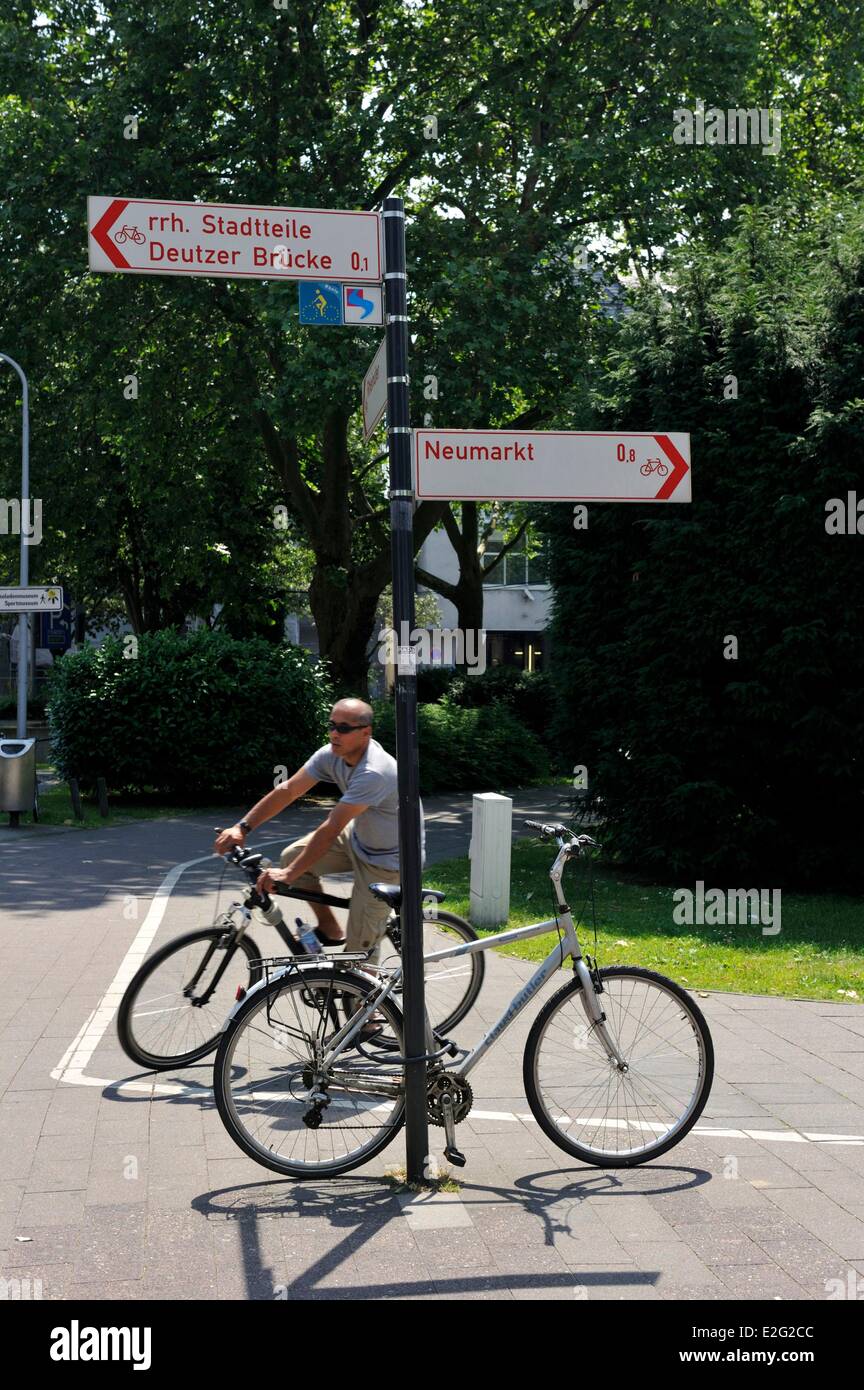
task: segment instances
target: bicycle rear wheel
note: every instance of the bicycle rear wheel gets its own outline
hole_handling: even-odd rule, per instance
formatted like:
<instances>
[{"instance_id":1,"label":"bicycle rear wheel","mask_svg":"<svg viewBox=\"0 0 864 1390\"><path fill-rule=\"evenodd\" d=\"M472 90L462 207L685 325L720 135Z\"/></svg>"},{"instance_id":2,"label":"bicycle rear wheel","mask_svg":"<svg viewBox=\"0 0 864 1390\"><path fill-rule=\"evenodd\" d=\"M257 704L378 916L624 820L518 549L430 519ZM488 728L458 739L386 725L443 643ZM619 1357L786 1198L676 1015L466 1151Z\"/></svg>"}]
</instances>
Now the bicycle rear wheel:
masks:
<instances>
[{"instance_id":1,"label":"bicycle rear wheel","mask_svg":"<svg viewBox=\"0 0 864 1390\"><path fill-rule=\"evenodd\" d=\"M126 1054L141 1067L153 1071L175 1069L195 1062L214 1050L239 986L248 988L260 978L260 968L250 964L261 955L255 943L245 934L238 942L232 931L213 927L186 934L168 943L143 963L128 985L119 1008L117 1026L119 1039ZM206 1003L202 1002L225 959L226 950L232 952L217 986Z\"/></svg>"},{"instance_id":2,"label":"bicycle rear wheel","mask_svg":"<svg viewBox=\"0 0 864 1390\"><path fill-rule=\"evenodd\" d=\"M610 1060L583 1007L581 983L576 978L549 999L532 1026L524 1052L523 1081L531 1109L542 1129L558 1146L584 1162L603 1167L636 1166L669 1150L687 1134L701 1114L710 1092L714 1069L713 1044L703 1014L684 989L658 973L632 966L611 966L600 971L604 991L597 997L606 1017L606 1028L628 1066L624 1073Z\"/></svg>"},{"instance_id":3,"label":"bicycle rear wheel","mask_svg":"<svg viewBox=\"0 0 864 1390\"><path fill-rule=\"evenodd\" d=\"M433 1030L445 1035L466 1016L475 1003L485 977L485 955L478 952L436 962L427 960L424 969L426 1007ZM458 915L436 907L424 906L423 919L423 957L479 938L473 927ZM401 924L397 919L388 930L388 937L401 957ZM382 949L382 963L388 964L386 945Z\"/></svg>"},{"instance_id":4,"label":"bicycle rear wheel","mask_svg":"<svg viewBox=\"0 0 864 1390\"><path fill-rule=\"evenodd\" d=\"M310 965L261 987L243 1003L220 1041L214 1065L214 1091L219 1113L229 1134L247 1155L268 1168L294 1178L325 1178L345 1173L370 1160L393 1139L404 1121L404 1064L389 1063L373 1044L349 1045L326 1069L321 1059L346 1014L363 1005L377 985L360 973ZM402 1015L389 998L378 1005L389 1032L402 1044Z\"/></svg>"}]
</instances>

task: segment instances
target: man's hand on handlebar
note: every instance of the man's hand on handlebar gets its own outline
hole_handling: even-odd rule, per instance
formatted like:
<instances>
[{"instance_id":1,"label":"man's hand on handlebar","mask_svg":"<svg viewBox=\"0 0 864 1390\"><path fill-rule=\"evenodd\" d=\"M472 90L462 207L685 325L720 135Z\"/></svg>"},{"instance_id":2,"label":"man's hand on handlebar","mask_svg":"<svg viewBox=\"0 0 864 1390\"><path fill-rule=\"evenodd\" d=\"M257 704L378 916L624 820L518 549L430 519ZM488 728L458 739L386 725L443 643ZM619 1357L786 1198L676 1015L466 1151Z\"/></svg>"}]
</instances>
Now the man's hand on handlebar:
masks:
<instances>
[{"instance_id":1,"label":"man's hand on handlebar","mask_svg":"<svg viewBox=\"0 0 864 1390\"><path fill-rule=\"evenodd\" d=\"M214 844L214 853L221 855L226 854L236 847L245 847L245 834L236 823L233 827L219 831Z\"/></svg>"},{"instance_id":2,"label":"man's hand on handlebar","mask_svg":"<svg viewBox=\"0 0 864 1390\"><path fill-rule=\"evenodd\" d=\"M269 868L262 871L256 882L256 889L261 894L273 892L276 884L290 882L290 870Z\"/></svg>"}]
</instances>

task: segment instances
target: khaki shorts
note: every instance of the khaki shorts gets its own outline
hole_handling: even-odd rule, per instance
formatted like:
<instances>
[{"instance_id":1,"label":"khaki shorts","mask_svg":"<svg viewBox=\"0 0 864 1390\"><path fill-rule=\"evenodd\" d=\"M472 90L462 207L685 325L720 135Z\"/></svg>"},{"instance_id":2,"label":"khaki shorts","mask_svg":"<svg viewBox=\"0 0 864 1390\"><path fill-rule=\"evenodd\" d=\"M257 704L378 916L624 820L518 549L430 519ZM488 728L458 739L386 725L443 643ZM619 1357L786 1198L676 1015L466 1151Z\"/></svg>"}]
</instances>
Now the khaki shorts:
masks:
<instances>
[{"instance_id":1,"label":"khaki shorts","mask_svg":"<svg viewBox=\"0 0 864 1390\"><path fill-rule=\"evenodd\" d=\"M388 905L375 898L369 891L369 884L377 882L396 884L400 882L400 871L373 866L359 858L352 846L350 826L342 830L328 851L315 861L314 870L308 870L292 882L292 886L319 892L323 891L320 880L321 876L351 872L354 877L354 885L350 900L345 949L372 951L372 960L377 959L379 943L385 934L390 912ZM306 848L313 832L285 847L281 854L281 867L286 867Z\"/></svg>"}]
</instances>

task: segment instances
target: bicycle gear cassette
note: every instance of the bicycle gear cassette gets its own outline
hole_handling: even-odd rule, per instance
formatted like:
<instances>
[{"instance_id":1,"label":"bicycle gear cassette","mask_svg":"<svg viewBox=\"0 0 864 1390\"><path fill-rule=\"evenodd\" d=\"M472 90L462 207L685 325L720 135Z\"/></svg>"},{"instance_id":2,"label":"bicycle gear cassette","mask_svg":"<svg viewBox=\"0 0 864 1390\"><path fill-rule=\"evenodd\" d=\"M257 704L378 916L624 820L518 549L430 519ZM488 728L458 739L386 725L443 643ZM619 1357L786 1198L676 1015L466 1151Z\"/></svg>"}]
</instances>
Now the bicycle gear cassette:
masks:
<instances>
[{"instance_id":1,"label":"bicycle gear cassette","mask_svg":"<svg viewBox=\"0 0 864 1390\"><path fill-rule=\"evenodd\" d=\"M445 1093L449 1094L452 1102L452 1111L454 1123L458 1123L465 1119L471 1109L473 1102L473 1095L470 1085L462 1076L451 1073L442 1072L431 1079L427 1087L427 1116L430 1123L440 1127L444 1126L442 1098Z\"/></svg>"}]
</instances>

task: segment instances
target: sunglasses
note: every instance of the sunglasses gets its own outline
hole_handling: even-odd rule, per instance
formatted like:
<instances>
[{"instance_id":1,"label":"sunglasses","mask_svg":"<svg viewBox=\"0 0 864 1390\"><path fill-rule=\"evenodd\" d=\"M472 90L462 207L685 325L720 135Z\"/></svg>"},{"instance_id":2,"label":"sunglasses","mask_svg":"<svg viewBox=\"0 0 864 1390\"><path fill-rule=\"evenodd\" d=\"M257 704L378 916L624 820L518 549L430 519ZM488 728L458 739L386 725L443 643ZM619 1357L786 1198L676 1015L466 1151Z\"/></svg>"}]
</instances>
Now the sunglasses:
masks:
<instances>
[{"instance_id":1,"label":"sunglasses","mask_svg":"<svg viewBox=\"0 0 864 1390\"><path fill-rule=\"evenodd\" d=\"M327 722L330 731L335 731L341 734L346 734L370 726L366 725L351 725L343 722L338 723L331 720Z\"/></svg>"}]
</instances>

